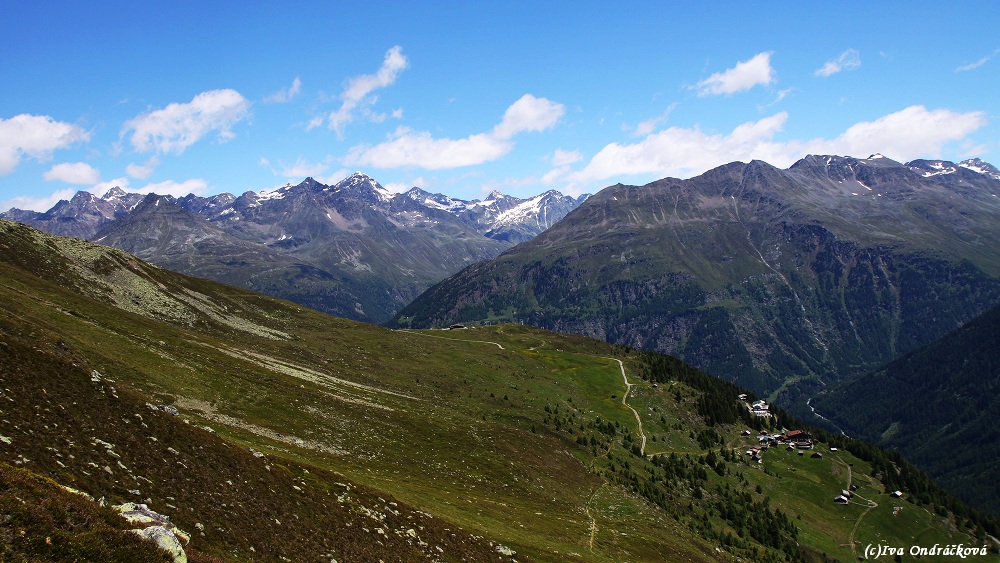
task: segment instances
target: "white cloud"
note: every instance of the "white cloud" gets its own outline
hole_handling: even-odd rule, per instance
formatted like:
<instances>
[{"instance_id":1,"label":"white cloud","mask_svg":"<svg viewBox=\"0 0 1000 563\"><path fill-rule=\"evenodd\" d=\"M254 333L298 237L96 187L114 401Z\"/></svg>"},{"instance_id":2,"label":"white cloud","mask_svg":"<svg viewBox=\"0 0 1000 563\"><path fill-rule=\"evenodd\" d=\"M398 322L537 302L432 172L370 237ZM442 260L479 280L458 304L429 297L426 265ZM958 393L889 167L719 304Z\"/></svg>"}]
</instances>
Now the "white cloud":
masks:
<instances>
[{"instance_id":1,"label":"white cloud","mask_svg":"<svg viewBox=\"0 0 1000 563\"><path fill-rule=\"evenodd\" d=\"M658 128L661 124L667 120L667 116L658 116L641 122L636 126L632 133L633 136L640 137L647 135L651 133Z\"/></svg>"},{"instance_id":2,"label":"white cloud","mask_svg":"<svg viewBox=\"0 0 1000 563\"><path fill-rule=\"evenodd\" d=\"M672 127L649 136L638 143L629 145L613 143L606 146L594 156L584 169L569 176L571 183L580 184L625 175L653 173L659 175L689 176L725 162L744 159L755 153L768 153L764 160L773 160L776 155L770 139L780 130L787 119L787 113L783 112L754 122L743 123L727 135L703 133L698 127L692 128Z\"/></svg>"},{"instance_id":3,"label":"white cloud","mask_svg":"<svg viewBox=\"0 0 1000 563\"><path fill-rule=\"evenodd\" d=\"M771 52L762 52L748 60L737 63L735 67L712 75L708 78L697 83L696 87L699 96L727 94L726 95L748 90L758 85L768 85L774 82L774 71L770 63Z\"/></svg>"},{"instance_id":4,"label":"white cloud","mask_svg":"<svg viewBox=\"0 0 1000 563\"><path fill-rule=\"evenodd\" d=\"M162 109L141 115L127 122L122 129L121 136L125 136L128 131L132 131L130 141L134 149L141 152L155 151L159 153L183 153L185 149L213 131L217 131L220 141L230 140L234 135L230 128L249 114L250 103L237 91L230 89L205 91L194 97L190 103L172 103Z\"/></svg>"},{"instance_id":5,"label":"white cloud","mask_svg":"<svg viewBox=\"0 0 1000 563\"><path fill-rule=\"evenodd\" d=\"M568 173L570 172L570 167L568 165L555 168L546 173L540 178L540 182L545 185L550 186L563 181ZM569 190L579 190L579 194L583 192L579 187L580 182L570 182L566 188L563 189L567 191L567 194Z\"/></svg>"},{"instance_id":6,"label":"white cloud","mask_svg":"<svg viewBox=\"0 0 1000 563\"><path fill-rule=\"evenodd\" d=\"M813 75L824 77L828 77L842 71L846 71L855 70L861 66L861 61L859 52L854 49L848 49L836 58L825 63L824 66L815 71Z\"/></svg>"},{"instance_id":7,"label":"white cloud","mask_svg":"<svg viewBox=\"0 0 1000 563\"><path fill-rule=\"evenodd\" d=\"M75 163L63 163L55 165L48 171L43 174L43 178L48 181L56 180L71 184L93 184L99 181L100 177L99 171L95 169L88 164L81 162Z\"/></svg>"},{"instance_id":8,"label":"white cloud","mask_svg":"<svg viewBox=\"0 0 1000 563\"><path fill-rule=\"evenodd\" d=\"M324 176L313 176L314 179L319 182L326 185L333 185L347 178L347 177L354 172L346 169L340 169Z\"/></svg>"},{"instance_id":9,"label":"white cloud","mask_svg":"<svg viewBox=\"0 0 1000 563\"><path fill-rule=\"evenodd\" d=\"M542 176L538 181L545 185L552 185L562 180L571 171L571 165L582 160L583 156L579 151L567 151L560 149L556 149L550 160L551 163L554 168Z\"/></svg>"},{"instance_id":10,"label":"white cloud","mask_svg":"<svg viewBox=\"0 0 1000 563\"><path fill-rule=\"evenodd\" d=\"M324 117L313 117L309 122L306 127L307 131L311 130L322 125L324 121Z\"/></svg>"},{"instance_id":11,"label":"white cloud","mask_svg":"<svg viewBox=\"0 0 1000 563\"><path fill-rule=\"evenodd\" d=\"M493 128L493 136L499 139L509 139L519 133L529 131L542 131L553 127L556 123L565 113L565 108L562 104L543 98L538 98L530 94L525 94L506 110L502 122Z\"/></svg>"},{"instance_id":12,"label":"white cloud","mask_svg":"<svg viewBox=\"0 0 1000 563\"><path fill-rule=\"evenodd\" d=\"M583 158L581 153L578 151L568 151L560 149L556 149L551 158L551 164L556 167L570 165L579 161Z\"/></svg>"},{"instance_id":13,"label":"white cloud","mask_svg":"<svg viewBox=\"0 0 1000 563\"><path fill-rule=\"evenodd\" d=\"M837 154L865 157L878 151L897 160L905 161L923 157L940 158L943 148L949 143L962 140L988 123L984 112L971 112L961 113L946 109L928 110L923 106L916 105L869 122L860 122L847 129L843 134L832 140L815 140L804 143L805 150L813 154Z\"/></svg>"},{"instance_id":14,"label":"white cloud","mask_svg":"<svg viewBox=\"0 0 1000 563\"><path fill-rule=\"evenodd\" d=\"M383 188L393 193L403 193L409 190L414 186L421 187L421 189L426 189L422 187L425 183L422 178L416 178L412 183L400 182L393 182L382 184Z\"/></svg>"},{"instance_id":15,"label":"white cloud","mask_svg":"<svg viewBox=\"0 0 1000 563\"><path fill-rule=\"evenodd\" d=\"M78 126L68 123L55 121L51 117L22 114L8 119L0 118L0 175L10 174L16 167L23 155L41 161L48 159L55 150L65 148L76 143L88 141L91 133Z\"/></svg>"},{"instance_id":16,"label":"white cloud","mask_svg":"<svg viewBox=\"0 0 1000 563\"><path fill-rule=\"evenodd\" d=\"M149 177L160 162L159 158L155 155L146 161L146 163L142 165L131 163L126 166L126 172L130 177L138 179L145 179Z\"/></svg>"},{"instance_id":17,"label":"white cloud","mask_svg":"<svg viewBox=\"0 0 1000 563\"><path fill-rule=\"evenodd\" d=\"M729 162L758 159L780 167L786 167L808 154L830 154L865 157L878 151L902 162L922 157L938 158L946 145L963 139L988 123L983 112L961 113L946 109L928 110L922 106L912 106L872 121L856 123L834 139L793 140L780 142L774 140L788 119L788 113L782 112L762 119L741 124L728 134L706 133L697 128L675 127L650 135L638 143L625 145L617 143L607 145L581 170L568 174L557 168L545 176L552 181L561 179L569 184L565 190L569 193L579 192L592 182L628 175L643 175L688 177Z\"/></svg>"},{"instance_id":18,"label":"white cloud","mask_svg":"<svg viewBox=\"0 0 1000 563\"><path fill-rule=\"evenodd\" d=\"M294 164L284 166L278 175L290 178L300 178L311 177L315 178L325 172L330 166L325 163L310 163L299 157Z\"/></svg>"},{"instance_id":19,"label":"white cloud","mask_svg":"<svg viewBox=\"0 0 1000 563\"><path fill-rule=\"evenodd\" d=\"M996 49L991 53L981 58L975 62L960 66L956 68L956 72L961 72L973 70L983 65L991 59L1000 53L1000 49Z\"/></svg>"},{"instance_id":20,"label":"white cloud","mask_svg":"<svg viewBox=\"0 0 1000 563\"><path fill-rule=\"evenodd\" d=\"M391 168L414 166L426 169L448 169L479 164L499 159L513 149L514 143L510 140L515 134L531 131L541 131L553 127L565 111L564 105L545 99L526 94L506 109L503 120L488 133L474 134L462 139L434 139L429 132L412 130L405 127L399 127L386 142L375 146L359 145L352 148L344 159L346 164L372 166L378 168Z\"/></svg>"},{"instance_id":21,"label":"white cloud","mask_svg":"<svg viewBox=\"0 0 1000 563\"><path fill-rule=\"evenodd\" d=\"M431 170L456 168L496 160L509 152L513 146L512 142L496 138L488 134L477 134L461 139L434 139L429 132L414 131L401 126L390 137L389 141L372 147L361 145L352 148L345 159L347 164L369 165L378 168L391 168L414 166Z\"/></svg>"},{"instance_id":22,"label":"white cloud","mask_svg":"<svg viewBox=\"0 0 1000 563\"><path fill-rule=\"evenodd\" d=\"M635 128L632 133L633 136L640 137L650 134L659 127L662 123L666 122L673 110L677 107L678 103L673 103L666 109L664 113L659 116L640 122Z\"/></svg>"},{"instance_id":23,"label":"white cloud","mask_svg":"<svg viewBox=\"0 0 1000 563\"><path fill-rule=\"evenodd\" d=\"M299 77L296 77L293 81L292 85L287 89L282 89L269 96L265 97L263 101L266 103L286 103L290 101L300 93L301 87L301 81Z\"/></svg>"},{"instance_id":24,"label":"white cloud","mask_svg":"<svg viewBox=\"0 0 1000 563\"><path fill-rule=\"evenodd\" d=\"M342 104L338 110L329 114L329 127L342 136L344 126L353 120L355 110L360 109L366 116L378 118L382 115L373 112L371 108L377 100L377 96L370 95L373 91L390 85L394 83L399 72L408 67L408 61L402 53L402 48L398 45L391 48L386 54L382 65L375 74L357 76L348 80L344 90L340 96ZM314 118L306 129L313 128L323 122L321 118Z\"/></svg>"},{"instance_id":25,"label":"white cloud","mask_svg":"<svg viewBox=\"0 0 1000 563\"><path fill-rule=\"evenodd\" d=\"M788 88L777 92L774 100L768 103L757 106L758 111L762 112L768 108L778 104L786 98L790 94L794 91L794 88Z\"/></svg>"}]
</instances>

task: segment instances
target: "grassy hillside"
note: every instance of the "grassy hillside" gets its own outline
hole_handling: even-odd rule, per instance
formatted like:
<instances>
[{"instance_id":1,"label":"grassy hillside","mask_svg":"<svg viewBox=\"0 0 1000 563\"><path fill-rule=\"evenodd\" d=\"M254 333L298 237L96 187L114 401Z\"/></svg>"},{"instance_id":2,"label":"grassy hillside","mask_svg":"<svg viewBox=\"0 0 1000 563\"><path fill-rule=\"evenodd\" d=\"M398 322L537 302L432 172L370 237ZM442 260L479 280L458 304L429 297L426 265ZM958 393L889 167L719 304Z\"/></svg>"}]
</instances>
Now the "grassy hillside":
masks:
<instances>
[{"instance_id":1,"label":"grassy hillside","mask_svg":"<svg viewBox=\"0 0 1000 563\"><path fill-rule=\"evenodd\" d=\"M759 465L742 453L757 440L742 431L769 425L750 416L736 399L737 389L672 360L590 340L515 325L455 331L395 331L334 318L288 303L149 267L121 252L50 236L0 221L0 300L8 314L0 322L0 461L112 502L146 502L194 535L188 554L208 560L406 560L423 559L588 561L851 560L864 541L977 545L996 523L962 511L959 518L934 495L893 499L885 493L886 465L821 445L823 460L772 448ZM863 500L836 506L831 499L849 484L857 484ZM17 522L0 513L0 534L17 532ZM157 408L161 405L177 407L179 417ZM9 502L8 484L0 498Z\"/></svg>"}]
</instances>

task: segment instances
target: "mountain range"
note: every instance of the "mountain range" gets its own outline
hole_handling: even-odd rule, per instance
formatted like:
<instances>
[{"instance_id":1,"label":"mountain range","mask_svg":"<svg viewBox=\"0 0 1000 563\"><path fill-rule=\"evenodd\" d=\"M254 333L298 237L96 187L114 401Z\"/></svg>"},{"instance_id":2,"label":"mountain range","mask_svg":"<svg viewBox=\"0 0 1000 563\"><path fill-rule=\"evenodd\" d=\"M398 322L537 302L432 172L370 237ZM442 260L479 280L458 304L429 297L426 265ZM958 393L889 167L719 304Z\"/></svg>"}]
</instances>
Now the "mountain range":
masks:
<instances>
[{"instance_id":1,"label":"mountain range","mask_svg":"<svg viewBox=\"0 0 1000 563\"><path fill-rule=\"evenodd\" d=\"M778 408L765 418L752 413L741 389L669 357L519 325L440 331L393 330L326 315L283 300L154 267L119 249L43 233L24 225L0 219L0 410L0 559L39 561L164 561L126 529L148 525L124 520L111 507L136 506L164 517L191 562L436 560L445 561L857 561L867 545L988 546L991 553L968 560L994 561L1000 522L950 498L904 459L855 440L802 426ZM761 431L769 442L795 437L800 447L762 447Z\"/></svg>"},{"instance_id":2,"label":"mountain range","mask_svg":"<svg viewBox=\"0 0 1000 563\"><path fill-rule=\"evenodd\" d=\"M711 373L741 384L808 415L806 400L829 384L868 372L955 329L1000 301L1000 171L979 160L952 162L919 160L903 164L877 154L865 159L811 155L783 170L759 161L728 164L687 180L667 178L644 186L615 185L600 191L539 236L492 259L472 265L428 290L400 313L393 327L436 327L453 323L520 322L675 355Z\"/></svg>"},{"instance_id":3,"label":"mountain range","mask_svg":"<svg viewBox=\"0 0 1000 563\"><path fill-rule=\"evenodd\" d=\"M297 185L260 192L247 192L238 197L225 193L211 197L138 195L115 188L99 198L85 191L43 213L13 209L1 215L54 234L74 236L121 248L163 267L253 289L343 317L379 323L387 319L432 284L470 264L492 257L514 244L529 239L550 226L587 197L573 198L551 191L526 200L494 192L485 200L462 201L414 188L402 195L390 192L360 171L331 186L309 178Z\"/></svg>"}]
</instances>

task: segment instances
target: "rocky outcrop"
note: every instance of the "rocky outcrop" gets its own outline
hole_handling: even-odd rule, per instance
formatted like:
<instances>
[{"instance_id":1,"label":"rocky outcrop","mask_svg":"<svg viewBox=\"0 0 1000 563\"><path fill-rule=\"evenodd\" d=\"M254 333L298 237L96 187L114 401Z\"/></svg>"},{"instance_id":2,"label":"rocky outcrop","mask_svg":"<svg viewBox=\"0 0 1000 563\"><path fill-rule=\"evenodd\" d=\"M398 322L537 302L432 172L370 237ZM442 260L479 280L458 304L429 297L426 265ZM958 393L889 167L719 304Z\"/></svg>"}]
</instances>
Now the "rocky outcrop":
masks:
<instances>
[{"instance_id":1,"label":"rocky outcrop","mask_svg":"<svg viewBox=\"0 0 1000 563\"><path fill-rule=\"evenodd\" d=\"M131 531L146 540L156 543L158 547L170 554L173 559L174 563L187 563L187 557L184 547L190 542L191 536L177 527L171 522L169 517L156 512L149 509L146 504L127 503L113 507L118 512L131 524L139 527Z\"/></svg>"}]
</instances>

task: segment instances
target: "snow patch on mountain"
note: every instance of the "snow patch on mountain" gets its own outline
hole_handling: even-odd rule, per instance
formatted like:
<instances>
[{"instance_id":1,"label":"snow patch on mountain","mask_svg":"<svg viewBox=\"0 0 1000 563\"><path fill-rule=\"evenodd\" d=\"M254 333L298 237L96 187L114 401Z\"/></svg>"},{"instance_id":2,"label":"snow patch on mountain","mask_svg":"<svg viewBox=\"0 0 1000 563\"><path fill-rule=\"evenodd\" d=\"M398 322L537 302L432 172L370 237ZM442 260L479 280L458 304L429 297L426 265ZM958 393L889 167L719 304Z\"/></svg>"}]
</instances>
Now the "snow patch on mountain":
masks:
<instances>
[{"instance_id":1,"label":"snow patch on mountain","mask_svg":"<svg viewBox=\"0 0 1000 563\"><path fill-rule=\"evenodd\" d=\"M551 226L547 219L548 209L544 204L548 198L557 193L550 191L522 202L507 210L499 214L493 221L494 227L505 226L516 224L522 224L528 222L534 222L544 228Z\"/></svg>"},{"instance_id":2,"label":"snow patch on mountain","mask_svg":"<svg viewBox=\"0 0 1000 563\"><path fill-rule=\"evenodd\" d=\"M959 166L970 170L994 178L992 179L1000 180L1000 170L990 164L985 162L978 158L971 158L958 163Z\"/></svg>"},{"instance_id":3,"label":"snow patch on mountain","mask_svg":"<svg viewBox=\"0 0 1000 563\"><path fill-rule=\"evenodd\" d=\"M940 175L956 173L958 169L951 163L943 161L928 161L927 164L932 170L916 170L924 177L931 177Z\"/></svg>"},{"instance_id":4,"label":"snow patch on mountain","mask_svg":"<svg viewBox=\"0 0 1000 563\"><path fill-rule=\"evenodd\" d=\"M290 184L277 189L261 191L257 195L255 205L259 205L264 202L272 200L278 200L283 199L287 194L291 186Z\"/></svg>"}]
</instances>

